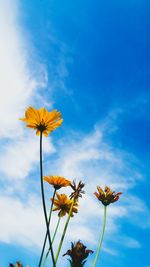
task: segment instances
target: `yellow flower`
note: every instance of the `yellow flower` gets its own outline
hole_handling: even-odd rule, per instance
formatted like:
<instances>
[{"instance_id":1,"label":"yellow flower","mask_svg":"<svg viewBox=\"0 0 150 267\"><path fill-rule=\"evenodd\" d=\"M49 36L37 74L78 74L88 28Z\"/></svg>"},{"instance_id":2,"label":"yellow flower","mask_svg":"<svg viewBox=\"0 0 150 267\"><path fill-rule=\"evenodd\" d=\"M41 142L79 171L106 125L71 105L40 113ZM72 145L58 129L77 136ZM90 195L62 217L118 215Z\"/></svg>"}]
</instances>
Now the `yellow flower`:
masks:
<instances>
[{"instance_id":1,"label":"yellow flower","mask_svg":"<svg viewBox=\"0 0 150 267\"><path fill-rule=\"evenodd\" d=\"M121 192L115 193L114 191L110 191L112 190L107 186L106 185L104 190L102 190L102 189L99 185L97 188L98 192L95 192L94 194L103 205L106 206L110 204L111 203L112 203L116 202L119 198L119 196L123 193Z\"/></svg>"},{"instance_id":2,"label":"yellow flower","mask_svg":"<svg viewBox=\"0 0 150 267\"><path fill-rule=\"evenodd\" d=\"M38 110L32 107L28 107L25 113L25 118L23 118L19 119L27 123L27 127L36 130L36 134L39 135L42 133L47 137L49 133L50 133L62 124L63 120L61 117L61 113L56 110L51 110L53 111L49 112L44 108L41 108Z\"/></svg>"},{"instance_id":3,"label":"yellow flower","mask_svg":"<svg viewBox=\"0 0 150 267\"><path fill-rule=\"evenodd\" d=\"M63 177L59 176L45 176L43 177L44 181L45 181L52 185L53 185L56 190L60 189L62 187L66 187L71 185L71 182Z\"/></svg>"},{"instance_id":4,"label":"yellow flower","mask_svg":"<svg viewBox=\"0 0 150 267\"><path fill-rule=\"evenodd\" d=\"M54 202L54 206L56 207L52 210L55 211L59 210L58 216L61 217L65 216L67 212L69 215L70 208L73 202L73 200L69 199L66 194L58 194L56 191L57 199L55 197ZM75 216L74 215L73 213L77 213L78 212L77 207L78 207L78 203L76 202L74 202L72 210L71 217ZM52 197L51 200L52 202Z\"/></svg>"}]
</instances>

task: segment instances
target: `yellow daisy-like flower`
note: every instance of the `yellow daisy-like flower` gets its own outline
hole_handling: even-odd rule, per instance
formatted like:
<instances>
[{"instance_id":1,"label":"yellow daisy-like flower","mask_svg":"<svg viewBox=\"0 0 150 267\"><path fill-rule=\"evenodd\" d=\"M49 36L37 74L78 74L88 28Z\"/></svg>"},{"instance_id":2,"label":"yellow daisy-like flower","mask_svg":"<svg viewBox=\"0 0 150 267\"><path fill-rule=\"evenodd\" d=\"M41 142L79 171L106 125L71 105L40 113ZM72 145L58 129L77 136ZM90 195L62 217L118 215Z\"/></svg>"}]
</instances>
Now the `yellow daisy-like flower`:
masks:
<instances>
[{"instance_id":1,"label":"yellow daisy-like flower","mask_svg":"<svg viewBox=\"0 0 150 267\"><path fill-rule=\"evenodd\" d=\"M42 133L47 137L49 133L50 133L62 124L63 120L60 112L56 110L52 110L51 112L47 111L45 108L41 108L38 110L32 107L28 107L25 113L25 118L23 118L19 119L27 123L27 127L36 130L36 134L39 135Z\"/></svg>"},{"instance_id":2,"label":"yellow daisy-like flower","mask_svg":"<svg viewBox=\"0 0 150 267\"><path fill-rule=\"evenodd\" d=\"M58 216L61 217L65 216L67 212L69 215L70 208L73 202L73 200L68 198L66 194L60 194L56 193L57 197L57 198L58 199L54 198L54 204L55 208L52 210L55 211L59 210ZM71 217L75 216L74 215L73 213L77 213L78 212L77 207L78 207L78 203L76 202L74 202L72 210ZM52 197L51 200L52 202Z\"/></svg>"},{"instance_id":3,"label":"yellow daisy-like flower","mask_svg":"<svg viewBox=\"0 0 150 267\"><path fill-rule=\"evenodd\" d=\"M63 177L59 176L45 176L43 177L44 181L45 181L52 185L53 185L53 187L57 190L61 188L62 187L66 187L71 185L71 181L70 181L67 179Z\"/></svg>"}]
</instances>

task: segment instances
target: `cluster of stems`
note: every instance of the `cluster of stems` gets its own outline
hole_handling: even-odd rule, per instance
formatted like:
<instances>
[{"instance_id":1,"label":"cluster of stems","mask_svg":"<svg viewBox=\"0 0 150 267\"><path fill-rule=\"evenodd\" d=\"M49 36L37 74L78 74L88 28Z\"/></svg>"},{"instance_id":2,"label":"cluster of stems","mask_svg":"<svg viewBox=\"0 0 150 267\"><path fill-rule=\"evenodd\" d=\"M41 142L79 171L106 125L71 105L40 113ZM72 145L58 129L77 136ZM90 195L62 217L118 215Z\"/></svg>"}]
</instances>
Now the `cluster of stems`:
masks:
<instances>
[{"instance_id":1,"label":"cluster of stems","mask_svg":"<svg viewBox=\"0 0 150 267\"><path fill-rule=\"evenodd\" d=\"M67 219L64 227L60 241L57 252L56 253L56 257L54 254L53 247L53 243L56 236L57 231L59 226L61 217L58 218L58 220L53 237L51 239L50 225L51 221L51 217L53 208L54 200L56 192L56 189L54 189L50 211L49 216L48 218L47 213L46 207L44 190L43 179L43 173L42 154L42 133L41 131L40 138L40 173L41 189L42 201L44 214L46 226L46 233L45 237L41 254L39 262L38 267L44 267L48 258L49 254L50 253L51 253L52 263L53 267L57 267L56 266L60 253L63 243L67 229L71 217L73 206L75 201L73 198L72 204L71 204ZM49 243L49 248L44 259L43 261L43 259L46 246L47 238Z\"/></svg>"},{"instance_id":2,"label":"cluster of stems","mask_svg":"<svg viewBox=\"0 0 150 267\"><path fill-rule=\"evenodd\" d=\"M44 267L48 258L48 257L51 252L52 265L53 267L57 267L56 266L60 253L63 243L66 233L67 229L71 216L73 208L73 206L75 202L75 198L73 198L72 204L71 204L67 219L63 230L59 245L55 256L54 254L53 247L53 243L55 239L58 228L60 223L61 218L59 215L58 220L52 239L51 237L50 226L52 213L55 195L56 195L56 189L54 189L51 206L50 209L49 217L48 218L47 214L44 191L43 178L42 156L42 132L40 135L40 169L41 187L42 201L44 214L46 226L46 233L39 262L38 267ZM98 246L93 263L92 263L91 267L95 267L97 263L99 256L103 239L105 230L106 222L106 215L107 205L104 205L104 217L102 229ZM44 254L46 246L47 241L48 239L49 248L44 259Z\"/></svg>"}]
</instances>

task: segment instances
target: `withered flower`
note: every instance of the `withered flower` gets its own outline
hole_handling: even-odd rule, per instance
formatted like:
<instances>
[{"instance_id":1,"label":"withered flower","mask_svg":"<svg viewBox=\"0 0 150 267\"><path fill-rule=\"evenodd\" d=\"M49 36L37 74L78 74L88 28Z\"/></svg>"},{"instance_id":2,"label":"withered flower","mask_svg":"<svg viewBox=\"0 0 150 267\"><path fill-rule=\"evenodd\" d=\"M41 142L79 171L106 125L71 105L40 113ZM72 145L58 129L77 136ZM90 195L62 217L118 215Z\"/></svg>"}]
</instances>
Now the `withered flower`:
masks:
<instances>
[{"instance_id":1,"label":"withered flower","mask_svg":"<svg viewBox=\"0 0 150 267\"><path fill-rule=\"evenodd\" d=\"M73 199L77 201L78 201L78 198L81 197L83 196L81 195L85 193L85 191L83 189L85 185L81 180L77 185L74 180L71 185L70 185L73 190L73 191L70 196L71 199L75 198Z\"/></svg>"},{"instance_id":2,"label":"withered flower","mask_svg":"<svg viewBox=\"0 0 150 267\"><path fill-rule=\"evenodd\" d=\"M11 262L9 265L9 267L23 267L23 264L22 266L21 262L18 261L16 264L17 265L13 265Z\"/></svg>"},{"instance_id":3,"label":"withered flower","mask_svg":"<svg viewBox=\"0 0 150 267\"><path fill-rule=\"evenodd\" d=\"M17 262L16 267L22 267L24 266L20 263L22 262Z\"/></svg>"},{"instance_id":4,"label":"withered flower","mask_svg":"<svg viewBox=\"0 0 150 267\"><path fill-rule=\"evenodd\" d=\"M68 198L66 194L58 194L56 191L57 200L55 197L54 199L54 203L55 209L54 207L53 211L57 211L57 210L59 211L58 216L61 217L65 216L67 212L69 215L69 213L72 203L73 203L73 205L72 211L70 216L72 217L75 215L73 214L78 212L77 207L78 207L78 203L77 202L73 202L73 200ZM51 199L52 201L52 198Z\"/></svg>"},{"instance_id":5,"label":"withered flower","mask_svg":"<svg viewBox=\"0 0 150 267\"><path fill-rule=\"evenodd\" d=\"M63 177L59 176L44 176L43 179L45 181L52 185L53 185L53 187L57 190L61 188L62 187L66 187L70 185L71 185L71 181L70 181L67 179Z\"/></svg>"},{"instance_id":6,"label":"withered flower","mask_svg":"<svg viewBox=\"0 0 150 267\"><path fill-rule=\"evenodd\" d=\"M119 198L119 196L123 193L121 192L115 193L115 191L111 191L111 189L107 186L106 185L104 191L99 185L97 188L98 192L95 192L94 195L99 199L97 200L101 201L104 206L106 206L110 204L111 203L112 203L116 202Z\"/></svg>"},{"instance_id":7,"label":"withered flower","mask_svg":"<svg viewBox=\"0 0 150 267\"><path fill-rule=\"evenodd\" d=\"M68 255L71 257L71 261L69 258L70 263L72 267L82 267L85 263L88 256L94 252L91 250L86 249L86 245L85 247L84 244L79 241L76 244L72 243L71 244L71 249L66 252L63 256Z\"/></svg>"}]
</instances>

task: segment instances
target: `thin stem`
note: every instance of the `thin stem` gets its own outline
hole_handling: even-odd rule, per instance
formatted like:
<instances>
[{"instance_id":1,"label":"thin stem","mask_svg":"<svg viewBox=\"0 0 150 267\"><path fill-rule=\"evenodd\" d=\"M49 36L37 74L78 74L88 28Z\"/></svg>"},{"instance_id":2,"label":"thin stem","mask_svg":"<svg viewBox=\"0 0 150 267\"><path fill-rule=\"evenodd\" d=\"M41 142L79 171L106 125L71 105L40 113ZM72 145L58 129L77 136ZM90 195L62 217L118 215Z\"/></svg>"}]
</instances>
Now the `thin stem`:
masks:
<instances>
[{"instance_id":1,"label":"thin stem","mask_svg":"<svg viewBox=\"0 0 150 267\"><path fill-rule=\"evenodd\" d=\"M74 203L75 200L73 198L72 202L69 212L67 220L65 225L64 228L62 236L60 242L56 256L55 261L56 264L60 253L60 252L64 239L67 229L70 219Z\"/></svg>"},{"instance_id":2,"label":"thin stem","mask_svg":"<svg viewBox=\"0 0 150 267\"><path fill-rule=\"evenodd\" d=\"M52 244L53 244L57 231L59 226L61 217L59 217L55 230L52 240ZM44 260L44 262L42 266L43 267L44 267L48 257L50 251L50 247L49 250L48 250Z\"/></svg>"},{"instance_id":3,"label":"thin stem","mask_svg":"<svg viewBox=\"0 0 150 267\"><path fill-rule=\"evenodd\" d=\"M106 223L106 214L107 206L104 206L104 218L103 222L102 233L101 233L99 242L98 247L94 261L92 265L92 267L95 267L96 265L96 263L98 259L101 248L102 243L104 235Z\"/></svg>"},{"instance_id":4,"label":"thin stem","mask_svg":"<svg viewBox=\"0 0 150 267\"><path fill-rule=\"evenodd\" d=\"M43 174L42 159L42 131L40 134L40 173L41 187L42 201L44 214L46 225L48 236L49 242L51 253L52 258L53 266L54 267L56 266L53 252L51 238L50 234L48 221L46 209L45 199L44 192L43 178Z\"/></svg>"},{"instance_id":5,"label":"thin stem","mask_svg":"<svg viewBox=\"0 0 150 267\"><path fill-rule=\"evenodd\" d=\"M60 223L61 217L59 217L55 230L52 240L52 244L53 244L54 240L56 236L57 231Z\"/></svg>"},{"instance_id":6,"label":"thin stem","mask_svg":"<svg viewBox=\"0 0 150 267\"><path fill-rule=\"evenodd\" d=\"M45 248L48 235L48 231L46 231L46 233L44 241L42 250L40 258L39 265L38 266L40 267L42 262L44 252ZM50 228L50 224L52 212L54 200L56 192L56 190L55 188L53 195L51 205L49 217L48 221L48 225L49 227L47 228ZM50 249L49 250L50 252Z\"/></svg>"}]
</instances>

